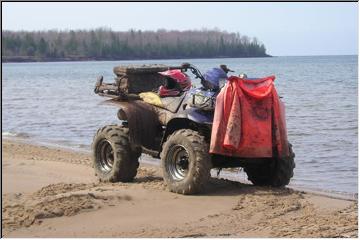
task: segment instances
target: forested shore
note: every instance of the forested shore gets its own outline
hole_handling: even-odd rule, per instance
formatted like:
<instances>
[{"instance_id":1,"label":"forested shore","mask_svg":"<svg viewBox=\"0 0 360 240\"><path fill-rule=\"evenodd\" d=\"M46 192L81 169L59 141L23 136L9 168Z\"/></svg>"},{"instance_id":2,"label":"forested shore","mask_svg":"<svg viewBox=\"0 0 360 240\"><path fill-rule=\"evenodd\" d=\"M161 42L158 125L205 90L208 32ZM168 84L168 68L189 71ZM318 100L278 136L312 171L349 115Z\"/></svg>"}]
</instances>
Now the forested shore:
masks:
<instances>
[{"instance_id":1,"label":"forested shore","mask_svg":"<svg viewBox=\"0 0 360 240\"><path fill-rule=\"evenodd\" d=\"M251 38L245 35L217 30L203 30L173 31L163 30L151 31L131 30L123 32L115 31L108 29L101 28L96 30L56 31L58 30L40 31L10 31L6 30L2 32L2 62L54 61L75 61L98 60L129 60L152 59L207 58L269 57L263 44L255 38Z\"/></svg>"}]
</instances>

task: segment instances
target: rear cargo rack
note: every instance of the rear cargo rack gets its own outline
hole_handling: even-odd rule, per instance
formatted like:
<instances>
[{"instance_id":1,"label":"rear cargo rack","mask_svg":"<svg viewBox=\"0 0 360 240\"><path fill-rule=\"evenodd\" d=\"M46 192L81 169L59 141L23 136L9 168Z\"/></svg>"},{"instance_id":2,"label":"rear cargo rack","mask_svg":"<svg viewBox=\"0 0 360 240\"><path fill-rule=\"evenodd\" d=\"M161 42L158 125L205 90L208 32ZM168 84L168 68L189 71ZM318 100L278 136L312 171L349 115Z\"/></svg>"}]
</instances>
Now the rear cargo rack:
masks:
<instances>
[{"instance_id":1,"label":"rear cargo rack","mask_svg":"<svg viewBox=\"0 0 360 240\"><path fill-rule=\"evenodd\" d=\"M113 71L116 76L113 83L103 83L104 78L101 75L97 80L95 87L95 93L101 96L110 97L117 97L122 100L133 99L138 99L138 93L152 91L156 92L160 86L164 84L165 77L157 73L160 72L175 68L177 67L168 67L170 66L155 64L157 65L136 65L120 66L114 67Z\"/></svg>"}]
</instances>

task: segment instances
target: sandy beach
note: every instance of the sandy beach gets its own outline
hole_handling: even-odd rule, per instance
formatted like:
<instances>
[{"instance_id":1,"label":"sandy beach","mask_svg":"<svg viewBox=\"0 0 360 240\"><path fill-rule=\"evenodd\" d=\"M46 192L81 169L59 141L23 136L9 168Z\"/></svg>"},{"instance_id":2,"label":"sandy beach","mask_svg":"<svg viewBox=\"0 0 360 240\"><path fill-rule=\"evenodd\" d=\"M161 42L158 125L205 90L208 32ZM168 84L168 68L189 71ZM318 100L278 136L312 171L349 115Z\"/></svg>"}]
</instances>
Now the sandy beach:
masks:
<instances>
[{"instance_id":1,"label":"sandy beach","mask_svg":"<svg viewBox=\"0 0 360 240\"><path fill-rule=\"evenodd\" d=\"M161 176L161 169L153 166L141 164L135 181L131 183L100 183L94 175L89 154L43 146L32 145L16 141L4 140L2 146L2 237L358 237L358 218L357 201L340 199L294 190L289 188L279 189L254 186L226 180L213 178L202 195L185 196L168 192Z\"/></svg>"}]
</instances>

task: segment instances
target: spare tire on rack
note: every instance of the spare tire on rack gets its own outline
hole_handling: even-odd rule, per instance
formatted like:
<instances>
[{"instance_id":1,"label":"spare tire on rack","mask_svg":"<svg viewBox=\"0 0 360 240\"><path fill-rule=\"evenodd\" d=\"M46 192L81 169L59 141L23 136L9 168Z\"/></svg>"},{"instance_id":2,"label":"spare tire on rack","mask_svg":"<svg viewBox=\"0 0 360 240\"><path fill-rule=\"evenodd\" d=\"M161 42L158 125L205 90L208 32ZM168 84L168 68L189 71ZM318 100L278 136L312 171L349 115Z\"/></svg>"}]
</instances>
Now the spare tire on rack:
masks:
<instances>
[{"instance_id":1,"label":"spare tire on rack","mask_svg":"<svg viewBox=\"0 0 360 240\"><path fill-rule=\"evenodd\" d=\"M128 128L115 125L109 125L99 129L94 138L92 146L93 156L93 166L96 174L100 181L107 182L128 182L133 180L136 175L139 164L138 160L141 154L141 147L131 147L129 137L129 132Z\"/></svg>"}]
</instances>

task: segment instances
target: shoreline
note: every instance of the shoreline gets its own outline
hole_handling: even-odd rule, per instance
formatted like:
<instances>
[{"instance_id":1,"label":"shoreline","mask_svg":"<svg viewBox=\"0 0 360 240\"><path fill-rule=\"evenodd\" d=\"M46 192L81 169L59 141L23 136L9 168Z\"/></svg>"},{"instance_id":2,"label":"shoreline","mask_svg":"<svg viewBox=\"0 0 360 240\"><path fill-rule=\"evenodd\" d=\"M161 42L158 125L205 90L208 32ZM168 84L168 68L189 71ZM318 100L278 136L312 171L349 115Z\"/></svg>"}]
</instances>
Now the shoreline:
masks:
<instances>
[{"instance_id":1,"label":"shoreline","mask_svg":"<svg viewBox=\"0 0 360 240\"><path fill-rule=\"evenodd\" d=\"M189 57L184 57L162 58L131 58L127 59L111 58L93 58L89 57L69 58L58 58L54 59L46 58L40 58L24 56L14 57L10 57L2 56L2 59L3 63L30 63L53 62L80 62L103 61L150 61L173 60L183 59L185 60L194 59L220 59L249 58L266 58L277 57L275 56L270 55L267 55L263 56L253 56L231 57L224 56L206 57L202 57L204 58L198 57L193 58Z\"/></svg>"},{"instance_id":2,"label":"shoreline","mask_svg":"<svg viewBox=\"0 0 360 240\"><path fill-rule=\"evenodd\" d=\"M134 182L126 183L100 183L94 175L89 154L45 146L40 146L3 139L2 146L3 189L2 196L3 201L2 218L3 237L209 237L358 237L358 209L356 200L341 200L286 188L257 187L247 184L222 179L212 178L202 194L186 196L169 192L161 177L161 171L158 167L150 166L141 162L139 170Z\"/></svg>"},{"instance_id":3,"label":"shoreline","mask_svg":"<svg viewBox=\"0 0 360 240\"><path fill-rule=\"evenodd\" d=\"M356 54L344 54L336 55L330 54L332 55L278 55L280 56L274 55L261 56L255 57L257 56L247 57L224 57L224 56L205 58L170 58L148 59L143 58L135 59L105 59L89 58L67 59L69 58L57 59L48 59L32 60L25 58L26 59L14 60L2 59L4 64L5 63L48 63L67 62L65 63L74 62L97 62L106 61L104 62L111 61L156 61L179 60L183 59L184 60L188 60L211 59L246 59L263 58L267 58L290 57L328 57L335 56L339 57L344 56L359 56Z\"/></svg>"},{"instance_id":4,"label":"shoreline","mask_svg":"<svg viewBox=\"0 0 360 240\"><path fill-rule=\"evenodd\" d=\"M17 143L21 143L31 145L37 147L48 147L52 149L58 149L66 151L71 151L76 153L91 154L91 146L87 149L83 147L77 146L68 146L54 142L52 143L48 141L40 140L35 141L31 137L25 138L20 137L16 136L2 136L3 140ZM304 192L313 194L319 196L330 197L330 198L354 201L358 199L358 193L354 193L340 192L332 190L320 189L309 188L305 186L297 185L291 185L286 187L291 189ZM151 166L160 168L160 160L144 154L142 156L141 163ZM233 181L238 181L232 172L224 170L220 173L220 178L222 178ZM250 182L245 180L240 183L252 184ZM211 174L215 177L216 177L216 174Z\"/></svg>"}]
</instances>

